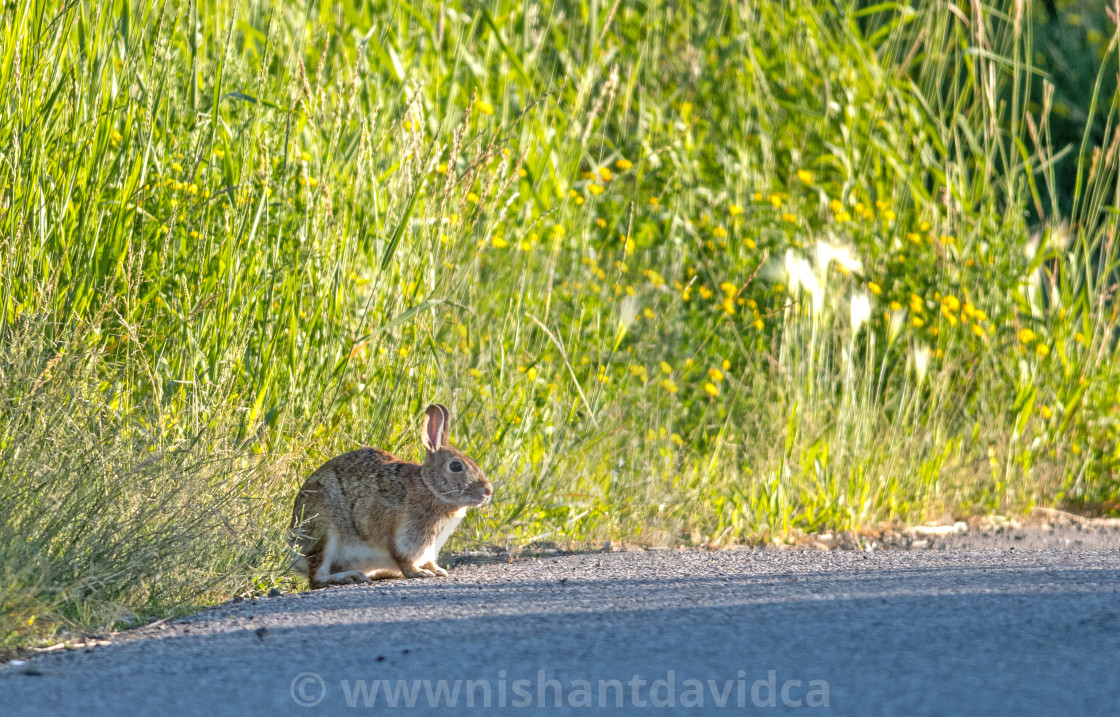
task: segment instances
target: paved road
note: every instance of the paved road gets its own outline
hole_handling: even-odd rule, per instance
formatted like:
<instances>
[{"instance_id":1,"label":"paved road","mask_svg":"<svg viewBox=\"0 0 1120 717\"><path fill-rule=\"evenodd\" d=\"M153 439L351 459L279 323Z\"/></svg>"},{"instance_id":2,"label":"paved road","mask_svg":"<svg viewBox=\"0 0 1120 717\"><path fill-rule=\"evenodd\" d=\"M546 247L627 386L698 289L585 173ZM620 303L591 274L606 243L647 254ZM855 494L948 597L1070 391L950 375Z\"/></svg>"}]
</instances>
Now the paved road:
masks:
<instances>
[{"instance_id":1,"label":"paved road","mask_svg":"<svg viewBox=\"0 0 1120 717\"><path fill-rule=\"evenodd\" d=\"M458 566L447 579L393 581L228 604L190 618L117 636L110 645L38 657L25 666L0 669L0 714L155 714L266 715L367 712L446 713L448 697L461 707L486 703L524 714L600 713L599 705L668 714L795 713L856 715L1037 714L1120 715L1120 535L1114 534L968 543L969 549L816 552L753 550L718 552L647 551L574 554L502 564Z\"/></svg>"}]
</instances>

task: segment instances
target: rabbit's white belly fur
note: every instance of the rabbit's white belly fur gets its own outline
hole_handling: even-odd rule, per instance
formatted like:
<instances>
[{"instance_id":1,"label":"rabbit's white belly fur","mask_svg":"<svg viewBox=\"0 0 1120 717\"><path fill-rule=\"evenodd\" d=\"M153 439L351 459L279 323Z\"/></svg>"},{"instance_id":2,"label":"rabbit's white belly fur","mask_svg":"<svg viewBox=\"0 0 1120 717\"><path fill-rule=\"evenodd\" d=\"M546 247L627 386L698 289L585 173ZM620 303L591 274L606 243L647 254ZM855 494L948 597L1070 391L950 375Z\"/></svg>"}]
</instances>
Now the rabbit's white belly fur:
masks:
<instances>
[{"instance_id":1,"label":"rabbit's white belly fur","mask_svg":"<svg viewBox=\"0 0 1120 717\"><path fill-rule=\"evenodd\" d=\"M385 569L397 570L397 565L387 550L373 548L364 543L352 543L341 547L336 561L348 569L359 570L368 574L378 570Z\"/></svg>"},{"instance_id":2,"label":"rabbit's white belly fur","mask_svg":"<svg viewBox=\"0 0 1120 717\"><path fill-rule=\"evenodd\" d=\"M327 544L316 577L321 582L326 582L332 573L351 571L359 571L370 576L379 571L399 571L397 564L387 550L373 547L363 542L342 543L334 529L328 532Z\"/></svg>"}]
</instances>

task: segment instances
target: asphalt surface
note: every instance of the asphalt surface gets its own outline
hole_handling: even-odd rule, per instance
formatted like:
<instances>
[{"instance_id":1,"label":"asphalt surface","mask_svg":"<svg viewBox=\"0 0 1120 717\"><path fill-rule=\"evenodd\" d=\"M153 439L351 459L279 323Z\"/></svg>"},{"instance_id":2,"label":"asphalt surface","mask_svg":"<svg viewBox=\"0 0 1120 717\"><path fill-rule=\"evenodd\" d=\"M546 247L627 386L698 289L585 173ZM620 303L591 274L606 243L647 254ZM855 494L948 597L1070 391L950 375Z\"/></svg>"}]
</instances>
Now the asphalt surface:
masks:
<instances>
[{"instance_id":1,"label":"asphalt surface","mask_svg":"<svg viewBox=\"0 0 1120 717\"><path fill-rule=\"evenodd\" d=\"M106 645L54 652L0 670L0 716L78 714L269 715L367 712L443 713L486 705L522 714L574 714L615 710L669 714L794 713L854 715L1120 715L1120 532L1071 528L933 541L922 550L830 551L639 551L568 554L504 564L457 565L449 578L390 581L231 603L179 620L114 635Z\"/></svg>"}]
</instances>

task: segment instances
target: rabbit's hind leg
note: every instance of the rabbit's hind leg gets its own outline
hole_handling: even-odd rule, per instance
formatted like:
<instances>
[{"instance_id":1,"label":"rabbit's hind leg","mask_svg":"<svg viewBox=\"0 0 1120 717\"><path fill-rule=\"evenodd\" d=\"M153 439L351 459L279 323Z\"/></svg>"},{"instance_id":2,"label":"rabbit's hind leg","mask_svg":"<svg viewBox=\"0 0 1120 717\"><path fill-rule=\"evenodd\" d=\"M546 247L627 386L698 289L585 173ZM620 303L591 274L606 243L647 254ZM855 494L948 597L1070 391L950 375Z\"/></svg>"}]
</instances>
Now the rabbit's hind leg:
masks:
<instances>
[{"instance_id":1,"label":"rabbit's hind leg","mask_svg":"<svg viewBox=\"0 0 1120 717\"><path fill-rule=\"evenodd\" d=\"M334 573L328 576L324 584L337 585L341 585L363 583L371 582L370 578L363 572L356 570Z\"/></svg>"}]
</instances>

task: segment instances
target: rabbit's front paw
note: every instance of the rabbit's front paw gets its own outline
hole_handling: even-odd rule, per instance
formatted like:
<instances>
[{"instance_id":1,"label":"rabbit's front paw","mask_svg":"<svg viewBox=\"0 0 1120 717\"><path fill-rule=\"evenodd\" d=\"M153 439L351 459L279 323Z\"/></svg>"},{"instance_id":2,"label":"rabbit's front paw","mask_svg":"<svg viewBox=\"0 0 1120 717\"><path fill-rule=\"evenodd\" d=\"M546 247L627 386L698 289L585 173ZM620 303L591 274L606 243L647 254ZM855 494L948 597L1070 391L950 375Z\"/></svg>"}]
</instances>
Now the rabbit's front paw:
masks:
<instances>
[{"instance_id":1,"label":"rabbit's front paw","mask_svg":"<svg viewBox=\"0 0 1120 717\"><path fill-rule=\"evenodd\" d=\"M432 561L423 565L422 568L442 577L446 577L449 575L448 571L439 566L435 561Z\"/></svg>"},{"instance_id":2,"label":"rabbit's front paw","mask_svg":"<svg viewBox=\"0 0 1120 717\"><path fill-rule=\"evenodd\" d=\"M415 566L408 566L401 569L406 578L420 578L435 577L436 573L423 567Z\"/></svg>"}]
</instances>

